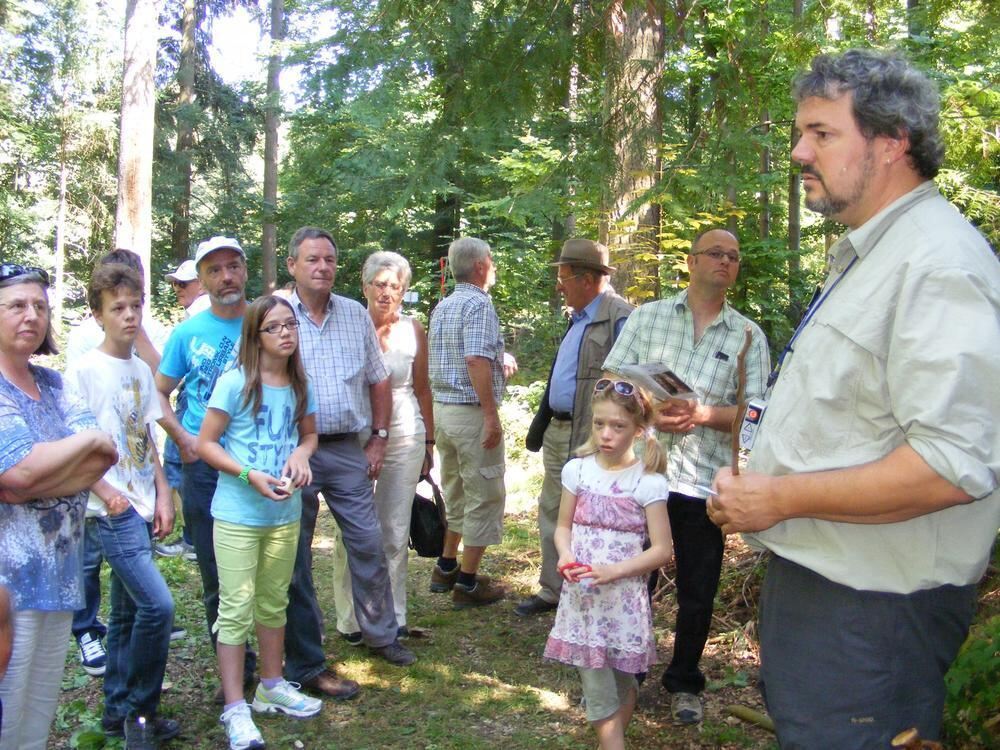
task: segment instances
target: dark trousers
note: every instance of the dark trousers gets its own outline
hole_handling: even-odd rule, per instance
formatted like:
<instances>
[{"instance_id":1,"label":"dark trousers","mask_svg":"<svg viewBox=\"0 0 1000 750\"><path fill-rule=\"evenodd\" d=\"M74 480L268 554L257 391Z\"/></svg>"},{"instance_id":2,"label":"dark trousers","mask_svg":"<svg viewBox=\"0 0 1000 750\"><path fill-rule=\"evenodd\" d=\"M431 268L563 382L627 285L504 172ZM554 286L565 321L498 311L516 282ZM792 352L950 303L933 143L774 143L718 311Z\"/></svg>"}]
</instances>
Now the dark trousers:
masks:
<instances>
[{"instance_id":1,"label":"dark trousers","mask_svg":"<svg viewBox=\"0 0 1000 750\"><path fill-rule=\"evenodd\" d=\"M306 682L326 668L321 639L322 621L313 584L311 550L321 492L340 529L350 566L355 613L366 644L377 648L396 641L397 626L381 532L374 506L372 482L367 476L367 459L356 439L320 444L310 463L313 473L313 484L303 489L299 544L290 587L285 634L285 677L290 680Z\"/></svg>"},{"instance_id":2,"label":"dark trousers","mask_svg":"<svg viewBox=\"0 0 1000 750\"><path fill-rule=\"evenodd\" d=\"M211 506L218 478L218 472L206 463L200 460L183 466L182 504L186 527L190 528L192 541L197 557L197 562L203 585L203 601L209 633L214 649L217 641L214 626L218 616L219 596L219 585L214 544L214 520L211 514ZM246 679L256 671L256 655L248 645L246 651L244 671Z\"/></svg>"},{"instance_id":3,"label":"dark trousers","mask_svg":"<svg viewBox=\"0 0 1000 750\"><path fill-rule=\"evenodd\" d=\"M705 688L706 679L698 666L710 631L714 602L720 578L724 544L724 538L719 528L708 519L704 500L673 492L669 494L668 509L675 558L678 611L672 660L660 680L669 693L684 692L698 694Z\"/></svg>"},{"instance_id":4,"label":"dark trousers","mask_svg":"<svg viewBox=\"0 0 1000 750\"><path fill-rule=\"evenodd\" d=\"M945 693L944 676L968 633L976 600L976 587L946 585L909 594L862 591L840 585L804 567L777 556L771 556L761 594L760 629L762 690L769 713L774 720L781 750L812 750L816 748L851 748L855 750L882 750L896 734L914 726L923 739L939 739Z\"/></svg>"}]
</instances>

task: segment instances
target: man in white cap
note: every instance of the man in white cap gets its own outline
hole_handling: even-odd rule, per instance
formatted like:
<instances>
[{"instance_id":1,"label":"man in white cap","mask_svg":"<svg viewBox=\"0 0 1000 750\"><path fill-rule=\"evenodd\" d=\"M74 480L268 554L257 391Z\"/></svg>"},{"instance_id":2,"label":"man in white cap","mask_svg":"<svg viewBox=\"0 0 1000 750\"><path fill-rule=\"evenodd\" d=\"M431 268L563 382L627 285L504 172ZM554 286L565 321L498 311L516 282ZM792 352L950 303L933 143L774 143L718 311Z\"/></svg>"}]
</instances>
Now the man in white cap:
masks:
<instances>
[{"instance_id":1,"label":"man in white cap","mask_svg":"<svg viewBox=\"0 0 1000 750\"><path fill-rule=\"evenodd\" d=\"M178 446L183 464L182 496L185 525L190 529L203 585L203 597L209 633L214 647L216 638L213 629L218 614L219 586L214 545L211 506L219 473L197 457L197 438L209 399L221 374L235 366L243 319L247 305L245 290L247 270L245 253L235 238L216 236L199 244L194 261L198 277L210 300L210 308L201 314L189 318L175 327L166 344L155 379L164 416L158 422ZM187 405L179 419L170 405L169 396L182 382ZM256 666L256 655L248 647L245 665L245 680L251 680Z\"/></svg>"},{"instance_id":2,"label":"man in white cap","mask_svg":"<svg viewBox=\"0 0 1000 750\"><path fill-rule=\"evenodd\" d=\"M180 264L175 271L165 275L170 282L178 301L185 309L186 317L190 317L209 308L210 304L210 297L203 288L199 279L195 261L191 259L187 259Z\"/></svg>"},{"instance_id":3,"label":"man in white cap","mask_svg":"<svg viewBox=\"0 0 1000 750\"><path fill-rule=\"evenodd\" d=\"M609 266L609 251L603 244L585 239L570 239L564 243L558 261L552 265L557 268L556 286L571 311L570 324L561 342L552 366L547 387L525 440L528 451L543 451L544 478L538 501L538 522L542 556L538 593L522 601L514 610L516 615L525 617L556 609L563 580L557 569L558 556L553 542L562 491L561 472L572 451L588 439L591 428L591 397L595 383L600 378L602 365L634 307L611 289L610 276L615 269Z\"/></svg>"}]
</instances>

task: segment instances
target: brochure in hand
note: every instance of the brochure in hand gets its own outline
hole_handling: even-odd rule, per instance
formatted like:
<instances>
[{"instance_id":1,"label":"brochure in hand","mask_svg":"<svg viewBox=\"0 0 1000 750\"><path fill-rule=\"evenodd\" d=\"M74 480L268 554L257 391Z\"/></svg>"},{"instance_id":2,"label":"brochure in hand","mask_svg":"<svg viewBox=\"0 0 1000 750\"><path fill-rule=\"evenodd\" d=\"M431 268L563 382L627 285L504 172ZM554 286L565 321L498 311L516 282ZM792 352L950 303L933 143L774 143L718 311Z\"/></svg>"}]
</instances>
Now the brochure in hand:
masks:
<instances>
[{"instance_id":1,"label":"brochure in hand","mask_svg":"<svg viewBox=\"0 0 1000 750\"><path fill-rule=\"evenodd\" d=\"M695 400L700 398L698 392L665 364L653 362L633 365L627 365L620 368L621 374L637 385L649 391L654 399L662 401L673 399Z\"/></svg>"}]
</instances>

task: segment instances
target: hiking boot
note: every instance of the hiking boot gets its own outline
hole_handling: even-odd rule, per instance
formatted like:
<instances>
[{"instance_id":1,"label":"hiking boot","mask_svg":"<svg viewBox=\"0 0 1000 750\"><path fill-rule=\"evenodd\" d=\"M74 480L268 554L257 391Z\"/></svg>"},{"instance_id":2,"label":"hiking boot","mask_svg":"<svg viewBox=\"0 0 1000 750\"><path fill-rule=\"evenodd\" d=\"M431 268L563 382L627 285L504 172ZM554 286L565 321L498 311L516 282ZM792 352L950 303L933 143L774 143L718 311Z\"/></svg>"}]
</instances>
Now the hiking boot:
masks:
<instances>
[{"instance_id":1,"label":"hiking boot","mask_svg":"<svg viewBox=\"0 0 1000 750\"><path fill-rule=\"evenodd\" d=\"M296 718L307 718L317 715L322 709L322 700L304 695L299 689L300 685L283 679L271 689L265 688L262 682L258 684L251 707L257 713L283 713Z\"/></svg>"},{"instance_id":2,"label":"hiking boot","mask_svg":"<svg viewBox=\"0 0 1000 750\"><path fill-rule=\"evenodd\" d=\"M381 647L372 647L370 651L393 665L403 667L412 665L417 659L415 655L407 648L400 643L398 639L389 644Z\"/></svg>"},{"instance_id":3,"label":"hiking boot","mask_svg":"<svg viewBox=\"0 0 1000 750\"><path fill-rule=\"evenodd\" d=\"M459 569L457 565L452 571L448 572L443 571L436 563L432 571L430 586L430 591L434 593L446 593L452 590L457 580Z\"/></svg>"},{"instance_id":4,"label":"hiking boot","mask_svg":"<svg viewBox=\"0 0 1000 750\"><path fill-rule=\"evenodd\" d=\"M489 605L502 600L505 596L505 592L501 586L484 576L477 576L475 585L470 587L456 582L452 590L452 598L455 609L461 609Z\"/></svg>"},{"instance_id":5,"label":"hiking boot","mask_svg":"<svg viewBox=\"0 0 1000 750\"><path fill-rule=\"evenodd\" d=\"M360 688L357 682L337 676L331 669L325 669L315 676L302 682L302 688L323 694L336 700L348 700L357 696Z\"/></svg>"},{"instance_id":6,"label":"hiking boot","mask_svg":"<svg viewBox=\"0 0 1000 750\"><path fill-rule=\"evenodd\" d=\"M671 713L674 720L679 723L684 724L694 724L700 722L703 716L703 707L699 696L695 694L684 692L671 693Z\"/></svg>"},{"instance_id":7,"label":"hiking boot","mask_svg":"<svg viewBox=\"0 0 1000 750\"><path fill-rule=\"evenodd\" d=\"M219 721L225 725L228 738L230 750L242 750L261 749L265 747L265 743L261 734L254 723L251 714L250 707L245 703L240 703L222 714Z\"/></svg>"},{"instance_id":8,"label":"hiking boot","mask_svg":"<svg viewBox=\"0 0 1000 750\"><path fill-rule=\"evenodd\" d=\"M78 639L79 658L84 669L90 676L103 676L106 670L107 658L107 653L99 635L94 631L86 631Z\"/></svg>"}]
</instances>

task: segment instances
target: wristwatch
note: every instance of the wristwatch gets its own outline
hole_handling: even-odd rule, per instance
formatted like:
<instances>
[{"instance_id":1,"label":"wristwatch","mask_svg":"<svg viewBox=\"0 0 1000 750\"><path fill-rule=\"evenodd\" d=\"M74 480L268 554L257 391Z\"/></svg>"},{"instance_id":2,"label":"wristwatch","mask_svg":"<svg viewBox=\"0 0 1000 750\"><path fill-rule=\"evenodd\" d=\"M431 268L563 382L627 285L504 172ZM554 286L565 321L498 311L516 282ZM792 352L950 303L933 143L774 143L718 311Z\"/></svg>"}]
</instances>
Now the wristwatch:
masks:
<instances>
[{"instance_id":1,"label":"wristwatch","mask_svg":"<svg viewBox=\"0 0 1000 750\"><path fill-rule=\"evenodd\" d=\"M372 430L372 437L377 437L382 439L387 440L389 436L388 430L384 428L380 428Z\"/></svg>"}]
</instances>

